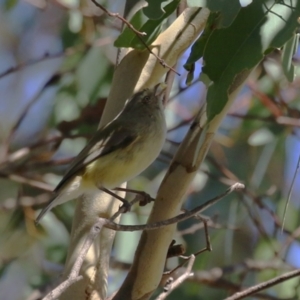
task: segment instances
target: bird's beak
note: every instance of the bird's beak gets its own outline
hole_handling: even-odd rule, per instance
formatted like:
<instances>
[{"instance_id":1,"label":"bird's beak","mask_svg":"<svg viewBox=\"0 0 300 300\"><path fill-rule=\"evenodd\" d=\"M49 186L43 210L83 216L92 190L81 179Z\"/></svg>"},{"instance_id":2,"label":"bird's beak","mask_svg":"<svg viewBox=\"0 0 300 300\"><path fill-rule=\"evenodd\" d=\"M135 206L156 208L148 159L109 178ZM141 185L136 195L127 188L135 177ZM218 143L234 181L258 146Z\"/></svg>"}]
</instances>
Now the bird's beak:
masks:
<instances>
[{"instance_id":1,"label":"bird's beak","mask_svg":"<svg viewBox=\"0 0 300 300\"><path fill-rule=\"evenodd\" d=\"M154 88L154 92L155 96L159 96L158 97L162 96L165 91L167 87L168 86L164 83L161 83L157 84Z\"/></svg>"}]
</instances>

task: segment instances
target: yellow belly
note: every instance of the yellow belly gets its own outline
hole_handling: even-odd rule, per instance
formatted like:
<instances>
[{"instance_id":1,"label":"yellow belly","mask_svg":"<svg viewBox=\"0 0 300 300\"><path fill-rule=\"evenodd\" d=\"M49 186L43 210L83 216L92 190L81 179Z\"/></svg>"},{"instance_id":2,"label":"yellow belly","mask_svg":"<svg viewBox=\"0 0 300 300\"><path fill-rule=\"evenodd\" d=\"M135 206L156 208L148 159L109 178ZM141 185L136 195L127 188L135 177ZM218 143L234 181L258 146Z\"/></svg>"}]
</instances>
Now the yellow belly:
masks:
<instances>
[{"instance_id":1,"label":"yellow belly","mask_svg":"<svg viewBox=\"0 0 300 300\"><path fill-rule=\"evenodd\" d=\"M156 143L153 143L153 139L145 140L141 143L139 141L134 145L128 148L122 149L101 157L88 166L84 175L83 174L82 186L87 189L98 187L104 187L110 189L120 186L122 183L131 179L138 175L152 163L158 155L162 147L164 140L164 135L161 139L157 139Z\"/></svg>"}]
</instances>

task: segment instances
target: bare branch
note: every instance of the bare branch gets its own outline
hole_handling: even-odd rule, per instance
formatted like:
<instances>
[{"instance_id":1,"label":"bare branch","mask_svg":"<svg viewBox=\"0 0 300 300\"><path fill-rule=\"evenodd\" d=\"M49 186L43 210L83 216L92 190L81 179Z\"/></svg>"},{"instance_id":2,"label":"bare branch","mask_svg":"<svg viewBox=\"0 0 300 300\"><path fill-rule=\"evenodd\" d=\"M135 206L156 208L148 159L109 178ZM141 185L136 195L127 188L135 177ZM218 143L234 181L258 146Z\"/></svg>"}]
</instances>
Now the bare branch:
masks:
<instances>
[{"instance_id":1,"label":"bare branch","mask_svg":"<svg viewBox=\"0 0 300 300\"><path fill-rule=\"evenodd\" d=\"M223 300L235 300L242 299L248 296L258 293L258 292L266 289L275 285L283 282L296 277L300 275L300 270L295 270L276 277L272 279L259 284L246 289L246 290L239 292L238 292L231 296Z\"/></svg>"},{"instance_id":2,"label":"bare branch","mask_svg":"<svg viewBox=\"0 0 300 300\"><path fill-rule=\"evenodd\" d=\"M176 74L180 76L180 75L174 68L170 66L161 58L152 51L142 38L142 36L145 36L146 34L145 32L141 32L134 28L134 26L124 18L117 13L113 13L109 11L95 0L91 0L95 5L101 9L107 14L112 17L118 18L120 20L125 24L135 33L137 37L140 41L151 54L156 57L156 58L164 68L167 68Z\"/></svg>"},{"instance_id":3,"label":"bare branch","mask_svg":"<svg viewBox=\"0 0 300 300\"><path fill-rule=\"evenodd\" d=\"M195 257L204 252L207 251L211 252L212 250L210 239L208 232L208 227L207 225L208 219L201 217L196 216L196 218L200 218L203 224L204 224L204 228L206 241L206 247L200 250L193 254ZM169 271L164 273L164 276L173 274L175 272L183 266L186 262L187 261L184 261L173 269ZM180 257L185 260L189 260L190 258L190 256L186 257L181 255Z\"/></svg>"},{"instance_id":4,"label":"bare branch","mask_svg":"<svg viewBox=\"0 0 300 300\"><path fill-rule=\"evenodd\" d=\"M8 75L17 71L19 71L26 67L42 62L47 60L54 59L66 56L69 56L76 53L77 51L84 50L82 51L88 50L90 46L88 45L83 46L85 47L79 46L81 47L71 47L55 53L49 54L51 53L45 53L42 57L35 59L30 60L26 62L21 63L15 66L8 69L0 74L0 79Z\"/></svg>"},{"instance_id":5,"label":"bare branch","mask_svg":"<svg viewBox=\"0 0 300 300\"><path fill-rule=\"evenodd\" d=\"M83 279L83 277L82 275L74 278L71 278L63 282L57 287L48 294L43 298L41 299L44 300L53 300L58 299L59 296L69 287L73 284Z\"/></svg>"},{"instance_id":6,"label":"bare branch","mask_svg":"<svg viewBox=\"0 0 300 300\"><path fill-rule=\"evenodd\" d=\"M63 282L56 288L43 298L43 300L49 300L56 299L70 286L74 283L82 279L82 275L79 275L80 270L83 262L89 249L93 243L95 239L100 232L102 228L106 221L106 219L99 218L99 219L96 224L92 227L89 234L86 239L78 256L75 262L67 279Z\"/></svg>"},{"instance_id":7,"label":"bare branch","mask_svg":"<svg viewBox=\"0 0 300 300\"><path fill-rule=\"evenodd\" d=\"M119 216L122 211L122 206L120 209L111 219L99 218L97 222L92 227L72 268L68 278L46 296L42 300L50 300L55 299L61 295L70 285L82 279L82 276L79 276L80 269L88 251L103 227L106 227L118 231L128 231L147 230L151 230L179 222L191 217L215 203L225 196L234 191L245 187L243 184L237 183L233 185L222 194L191 210L179 215L176 217L163 221L145 225L121 225L114 222L112 220ZM192 255L189 259L188 267L184 275L178 278L174 283L172 290L178 286L191 275L190 273L195 259L195 255ZM207 242L207 249L211 251L207 228L207 225L205 225L206 238ZM137 201L138 197L136 197L133 202ZM200 219L204 222L207 220ZM200 251L197 255L204 251Z\"/></svg>"},{"instance_id":8,"label":"bare branch","mask_svg":"<svg viewBox=\"0 0 300 300\"><path fill-rule=\"evenodd\" d=\"M114 17L120 20L125 24L138 36L145 36L146 34L145 32L141 32L134 28L134 26L124 18L117 13L113 13L109 11L103 6L100 4L95 0L91 0L94 4L102 10L108 15L112 17Z\"/></svg>"},{"instance_id":9,"label":"bare branch","mask_svg":"<svg viewBox=\"0 0 300 300\"><path fill-rule=\"evenodd\" d=\"M181 214L175 217L165 220L144 225L123 225L115 223L110 220L106 220L104 226L113 230L120 231L129 231L148 230L152 230L183 221L192 217L211 206L217 202L221 199L234 191L239 190L244 188L244 185L240 183L235 183L222 194L210 200L199 206L198 206L191 210Z\"/></svg>"},{"instance_id":10,"label":"bare branch","mask_svg":"<svg viewBox=\"0 0 300 300\"><path fill-rule=\"evenodd\" d=\"M53 189L54 188L50 185L44 182L29 178L23 177L25 176L15 174L7 175L0 174L0 177L6 177L11 180L19 183L26 184L30 186L35 187L42 190L48 191L52 191Z\"/></svg>"},{"instance_id":11,"label":"bare branch","mask_svg":"<svg viewBox=\"0 0 300 300\"><path fill-rule=\"evenodd\" d=\"M193 276L192 269L193 266L195 261L195 256L193 255L191 255L188 262L188 265L184 273L173 282L168 290L161 294L155 299L158 300L162 300L166 298L172 291L178 287L187 279L192 276Z\"/></svg>"},{"instance_id":12,"label":"bare branch","mask_svg":"<svg viewBox=\"0 0 300 300\"><path fill-rule=\"evenodd\" d=\"M208 224L207 224L209 220L200 216L197 218L200 218L204 225L204 229L206 242L206 247L203 249L193 254L195 255L193 256L197 256L205 251L209 251L210 252L212 251L212 247L210 241L210 239L208 231Z\"/></svg>"}]
</instances>

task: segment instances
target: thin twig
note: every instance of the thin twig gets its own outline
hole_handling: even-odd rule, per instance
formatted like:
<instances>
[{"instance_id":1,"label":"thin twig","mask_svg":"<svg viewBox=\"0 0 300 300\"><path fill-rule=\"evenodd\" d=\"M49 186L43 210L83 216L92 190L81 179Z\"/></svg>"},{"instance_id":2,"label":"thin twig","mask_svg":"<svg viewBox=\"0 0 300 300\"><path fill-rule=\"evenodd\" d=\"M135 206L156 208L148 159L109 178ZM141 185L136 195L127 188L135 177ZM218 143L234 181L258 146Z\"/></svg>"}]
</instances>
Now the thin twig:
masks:
<instances>
[{"instance_id":1,"label":"thin twig","mask_svg":"<svg viewBox=\"0 0 300 300\"><path fill-rule=\"evenodd\" d=\"M152 51L142 38L142 36L148 35L144 32L141 32L134 28L134 26L124 18L117 13L113 13L109 11L95 0L91 0L93 3L107 14L112 17L118 18L120 20L124 23L135 33L137 37L140 41L145 47L149 52L150 54L154 55L159 62L164 68L168 68L169 69L175 73L180 76L180 72L179 74L175 69L170 66L161 58Z\"/></svg>"},{"instance_id":2,"label":"thin twig","mask_svg":"<svg viewBox=\"0 0 300 300\"><path fill-rule=\"evenodd\" d=\"M207 274L203 274L204 276L201 281L197 278L196 277L198 276L198 272L192 277L189 278L189 281L210 287L214 289L222 289L226 291L224 292L233 291L240 291L240 285L233 282L231 280L225 279L222 277L222 274L215 274L217 270L214 267L213 271L212 278L207 278ZM255 295L255 299L274 300L297 300L299 299L294 297L286 298L280 298L269 294L263 293L256 293ZM214 280L214 277L221 277L218 279ZM224 300L224 298L221 299Z\"/></svg>"},{"instance_id":3,"label":"thin twig","mask_svg":"<svg viewBox=\"0 0 300 300\"><path fill-rule=\"evenodd\" d=\"M99 218L99 219L95 225L91 228L90 232L85 241L75 262L67 279L43 298L42 300L48 300L57 299L69 286L83 278L82 275L79 275L80 270L87 253L89 249L93 243L95 239L101 230L106 221L106 219Z\"/></svg>"},{"instance_id":4,"label":"thin twig","mask_svg":"<svg viewBox=\"0 0 300 300\"><path fill-rule=\"evenodd\" d=\"M125 225L117 224L110 220L106 220L105 224L104 226L111 229L118 231L131 231L148 230L152 230L183 221L192 217L200 212L205 210L217 202L221 199L234 191L245 188L243 184L239 183L235 183L223 193L220 195L191 210L181 214L169 219L165 220L144 225Z\"/></svg>"},{"instance_id":5,"label":"thin twig","mask_svg":"<svg viewBox=\"0 0 300 300\"><path fill-rule=\"evenodd\" d=\"M179 234L181 236L193 234L197 231L202 229L205 226L201 223L196 223L185 229L181 230L180 230L176 233ZM209 220L207 224L207 225L209 228L218 229L227 229L235 231L238 231L239 229L238 227L230 225L224 225L215 221L211 220Z\"/></svg>"},{"instance_id":6,"label":"thin twig","mask_svg":"<svg viewBox=\"0 0 300 300\"><path fill-rule=\"evenodd\" d=\"M22 63L8 69L0 74L0 79L14 72L22 70L24 68L50 59L54 59L65 56L69 56L76 53L76 52L81 50L85 51L89 49L91 45L85 45L84 47L80 46L81 47L71 47L55 53L49 54L51 53L45 53L42 57L35 59L30 60L26 62Z\"/></svg>"},{"instance_id":7,"label":"thin twig","mask_svg":"<svg viewBox=\"0 0 300 300\"><path fill-rule=\"evenodd\" d=\"M202 205L197 207L192 210L173 218L163 221L145 225L130 226L126 225L121 225L116 223L111 220L103 218L98 218L97 222L92 226L89 234L86 239L78 256L67 279L63 282L56 288L46 295L42 300L50 300L58 298L69 286L78 281L82 279L82 277L79 273L83 262L89 249L94 242L97 236L103 227L109 228L113 230L120 231L126 231L149 230L159 228L163 226L169 225L177 222L182 221L193 216L203 210L207 208L222 198L232 192L238 189L244 188L244 184L237 183L233 185L222 194L208 201ZM195 255L192 255L189 262L186 273L182 276L177 279L174 284L174 288L176 287L189 277L195 259Z\"/></svg>"},{"instance_id":8,"label":"thin twig","mask_svg":"<svg viewBox=\"0 0 300 300\"><path fill-rule=\"evenodd\" d=\"M206 240L206 247L200 250L193 254L195 257L204 252L207 251L211 252L212 250L212 249L208 232L208 228L207 223L209 220L205 218L198 216L196 216L196 218L200 218L204 225L205 236ZM180 258L184 259L185 261L184 261L171 270L164 273L164 275L170 275L177 271L180 268L186 263L186 260L190 260L190 256L185 256L181 255Z\"/></svg>"},{"instance_id":9,"label":"thin twig","mask_svg":"<svg viewBox=\"0 0 300 300\"><path fill-rule=\"evenodd\" d=\"M144 32L141 32L134 28L134 26L124 18L117 13L113 13L109 11L103 6L100 4L95 0L91 0L93 3L107 14L112 17L114 17L120 20L124 23L138 36L143 36L148 35Z\"/></svg>"},{"instance_id":10,"label":"thin twig","mask_svg":"<svg viewBox=\"0 0 300 300\"><path fill-rule=\"evenodd\" d=\"M43 190L48 191L53 191L53 187L50 185L44 182L36 180L29 178L24 177L21 175L13 174L5 176L7 175L4 175L0 174L0 177L6 177L11 180L19 183L26 184L33 187Z\"/></svg>"},{"instance_id":11,"label":"thin twig","mask_svg":"<svg viewBox=\"0 0 300 300\"><path fill-rule=\"evenodd\" d=\"M63 292L73 284L83 279L83 277L81 274L80 276L67 280L62 283L57 287L54 289L43 298L41 299L44 300L55 300L59 298Z\"/></svg>"},{"instance_id":12,"label":"thin twig","mask_svg":"<svg viewBox=\"0 0 300 300\"><path fill-rule=\"evenodd\" d=\"M109 219L112 221L119 217L121 214L126 212L126 205L125 207L124 205L120 207L119 210ZM139 197L135 197L130 203L130 207L131 206L140 201Z\"/></svg>"},{"instance_id":13,"label":"thin twig","mask_svg":"<svg viewBox=\"0 0 300 300\"><path fill-rule=\"evenodd\" d=\"M210 251L212 251L212 247L210 241L210 239L208 231L208 224L207 224L209 220L206 219L200 216L198 216L202 221L204 225L204 229L206 242L206 247L204 249L197 251L199 252L194 253L194 256L197 256L202 253L206 251L212 252Z\"/></svg>"},{"instance_id":14,"label":"thin twig","mask_svg":"<svg viewBox=\"0 0 300 300\"><path fill-rule=\"evenodd\" d=\"M238 292L231 296L223 300L235 300L242 299L248 296L258 293L258 292L266 289L283 282L296 277L300 275L300 269L297 270L293 271L292 271L276 277L272 279L256 285L246 289L244 291Z\"/></svg>"},{"instance_id":15,"label":"thin twig","mask_svg":"<svg viewBox=\"0 0 300 300\"><path fill-rule=\"evenodd\" d=\"M172 67L167 64L164 60L154 53L144 41L141 37L142 36L137 35L138 38L145 47L149 52L151 54L157 59L162 66L162 67L167 68L179 76L180 76L182 75L178 72Z\"/></svg>"},{"instance_id":16,"label":"thin twig","mask_svg":"<svg viewBox=\"0 0 300 300\"><path fill-rule=\"evenodd\" d=\"M99 219L99 221L93 226L92 227L88 236L81 249L80 254L77 259L73 266L69 276L70 277L72 278L78 276L79 272L85 257L89 249L93 243L95 239L101 230L105 223L104 219Z\"/></svg>"},{"instance_id":17,"label":"thin twig","mask_svg":"<svg viewBox=\"0 0 300 300\"><path fill-rule=\"evenodd\" d=\"M192 276L193 276L192 269L193 266L195 261L195 256L193 255L191 255L189 259L187 267L184 273L179 277L172 283L170 288L166 291L165 292L160 294L156 299L157 300L162 300L166 298L171 292L179 286L187 279Z\"/></svg>"},{"instance_id":18,"label":"thin twig","mask_svg":"<svg viewBox=\"0 0 300 300\"><path fill-rule=\"evenodd\" d=\"M47 53L43 56L37 59L35 59L28 61L24 63L21 63L16 66L10 68L0 74L0 79L10 74L11 73L18 71L24 68L38 63L49 59L53 59L61 57L65 55L66 53L63 51L62 51L52 54Z\"/></svg>"},{"instance_id":19,"label":"thin twig","mask_svg":"<svg viewBox=\"0 0 300 300\"><path fill-rule=\"evenodd\" d=\"M40 98L45 89L51 85L55 84L60 79L61 75L59 74L55 74L48 79L40 89L25 106L17 119L8 136L4 143L8 144L7 145L7 149L8 149L12 139L23 121L28 114L29 111L33 106Z\"/></svg>"},{"instance_id":20,"label":"thin twig","mask_svg":"<svg viewBox=\"0 0 300 300\"><path fill-rule=\"evenodd\" d=\"M14 210L19 207L30 207L34 205L39 205L47 203L49 200L49 194L47 193L43 193L41 194L33 197L27 196L22 196L18 198L18 200L12 197L7 198L3 201L1 202L0 207L0 211L7 211Z\"/></svg>"}]
</instances>

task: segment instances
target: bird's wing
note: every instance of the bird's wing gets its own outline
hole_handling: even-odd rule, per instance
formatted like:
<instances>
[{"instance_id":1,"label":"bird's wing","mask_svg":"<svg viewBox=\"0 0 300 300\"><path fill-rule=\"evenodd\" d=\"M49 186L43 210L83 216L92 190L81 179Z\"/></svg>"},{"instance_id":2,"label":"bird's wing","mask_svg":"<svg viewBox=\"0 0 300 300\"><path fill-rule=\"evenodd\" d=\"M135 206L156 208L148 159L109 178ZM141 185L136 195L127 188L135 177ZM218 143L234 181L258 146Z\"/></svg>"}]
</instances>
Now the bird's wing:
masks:
<instances>
[{"instance_id":1,"label":"bird's wing","mask_svg":"<svg viewBox=\"0 0 300 300\"><path fill-rule=\"evenodd\" d=\"M73 176L79 171L95 160L112 152L117 149L124 148L136 140L138 137L135 133L120 125L116 122L112 122L97 132L73 161L68 169L66 173L54 191L57 191Z\"/></svg>"}]
</instances>

